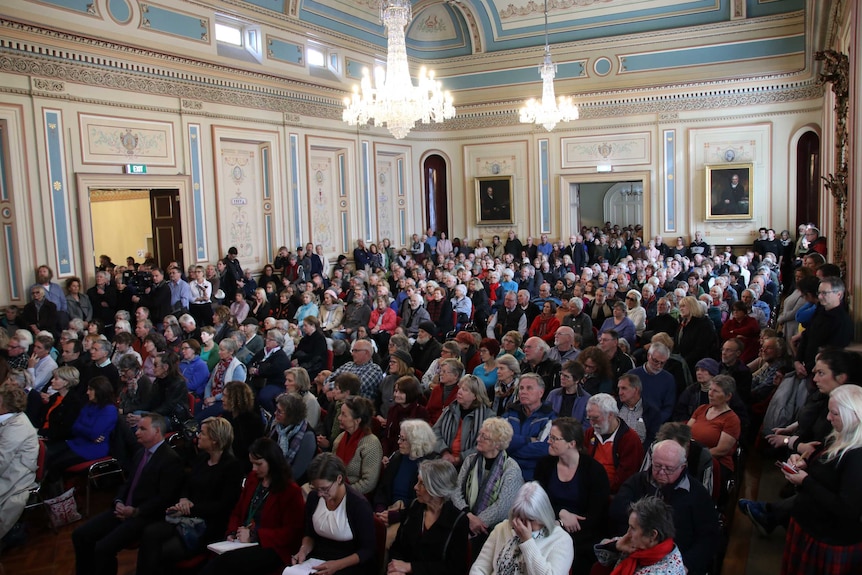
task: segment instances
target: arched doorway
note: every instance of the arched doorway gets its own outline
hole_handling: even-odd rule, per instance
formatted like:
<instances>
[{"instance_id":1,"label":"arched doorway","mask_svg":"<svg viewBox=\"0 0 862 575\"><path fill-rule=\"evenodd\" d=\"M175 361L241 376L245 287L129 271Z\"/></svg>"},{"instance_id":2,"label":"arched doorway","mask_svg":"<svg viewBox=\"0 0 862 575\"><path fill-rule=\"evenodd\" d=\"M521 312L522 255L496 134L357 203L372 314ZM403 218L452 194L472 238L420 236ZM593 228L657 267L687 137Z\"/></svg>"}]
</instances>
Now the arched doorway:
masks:
<instances>
[{"instance_id":1,"label":"arched doorway","mask_svg":"<svg viewBox=\"0 0 862 575\"><path fill-rule=\"evenodd\" d=\"M423 163L423 177L425 212L426 213L425 228L429 228L436 232L445 232L449 237L448 221L447 166L445 160L442 156L436 154L427 156Z\"/></svg>"},{"instance_id":2,"label":"arched doorway","mask_svg":"<svg viewBox=\"0 0 862 575\"><path fill-rule=\"evenodd\" d=\"M822 229L826 223L820 220L819 200L822 187L822 182L820 178L820 138L814 131L808 131L799 138L796 148L796 168L797 172L796 185L796 209L797 217L796 226L811 222L817 225Z\"/></svg>"}]
</instances>

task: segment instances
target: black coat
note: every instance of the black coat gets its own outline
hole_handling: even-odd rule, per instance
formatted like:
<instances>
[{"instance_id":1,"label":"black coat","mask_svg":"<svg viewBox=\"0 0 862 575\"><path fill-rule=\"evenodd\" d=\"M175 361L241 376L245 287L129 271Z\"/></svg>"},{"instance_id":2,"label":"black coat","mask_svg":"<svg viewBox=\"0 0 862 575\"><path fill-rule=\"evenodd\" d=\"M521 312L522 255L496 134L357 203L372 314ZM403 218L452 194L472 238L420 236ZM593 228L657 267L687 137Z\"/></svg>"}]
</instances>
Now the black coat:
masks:
<instances>
[{"instance_id":1,"label":"black coat","mask_svg":"<svg viewBox=\"0 0 862 575\"><path fill-rule=\"evenodd\" d=\"M628 527L629 509L630 504L651 495L656 495L672 507L676 534L674 541L678 545L685 565L691 575L703 574L711 569L719 541L719 522L713 501L703 484L693 480L683 471L677 484L659 489L650 482L650 471L642 471L632 476L623 483L619 491L612 501L610 508L611 534L621 535L625 533ZM688 478L688 489L678 486L683 478Z\"/></svg>"},{"instance_id":2,"label":"black coat","mask_svg":"<svg viewBox=\"0 0 862 575\"><path fill-rule=\"evenodd\" d=\"M291 367L290 359L282 349L277 349L264 361L264 356L267 350L263 349L254 355L249 363L249 381L253 390L258 391L269 385L274 385L280 387L284 387L284 372ZM257 373L253 373L256 368Z\"/></svg>"},{"instance_id":3,"label":"black coat","mask_svg":"<svg viewBox=\"0 0 862 575\"><path fill-rule=\"evenodd\" d=\"M52 395L44 408L42 421L44 422L44 415L47 414L48 428L40 427L38 431L39 436L52 441L60 441L68 439L72 437L72 428L84 404L82 397L76 393L68 393L59 405L48 415L48 411L60 398L59 394Z\"/></svg>"},{"instance_id":4,"label":"black coat","mask_svg":"<svg viewBox=\"0 0 862 575\"><path fill-rule=\"evenodd\" d=\"M415 501L409 508L402 522L390 551L390 556L394 559L410 562L414 575L462 575L466 573L468 565L467 557L469 524L466 513L455 508L451 501L446 501L438 518L429 530L424 529L423 520L425 505Z\"/></svg>"},{"instance_id":5,"label":"black coat","mask_svg":"<svg viewBox=\"0 0 862 575\"><path fill-rule=\"evenodd\" d=\"M674 351L684 358L692 373L694 373L696 363L702 358L716 358L718 354L718 338L712 322L707 316L701 317L692 317L687 326L679 329L676 338L676 346Z\"/></svg>"},{"instance_id":6,"label":"black coat","mask_svg":"<svg viewBox=\"0 0 862 575\"><path fill-rule=\"evenodd\" d=\"M131 495L131 506L137 508L139 517L152 521L165 518L165 508L177 502L183 478L183 461L165 441L158 448L144 467L134 491ZM134 457L131 469L131 473L119 490L115 499L125 503L134 479L134 475L143 456L143 449L139 449Z\"/></svg>"},{"instance_id":7,"label":"black coat","mask_svg":"<svg viewBox=\"0 0 862 575\"><path fill-rule=\"evenodd\" d=\"M292 358L298 362L299 366L305 368L309 375L310 380L314 380L319 373L325 368L328 350L325 335L319 330L316 331L310 335L303 336L296 347Z\"/></svg>"}]
</instances>

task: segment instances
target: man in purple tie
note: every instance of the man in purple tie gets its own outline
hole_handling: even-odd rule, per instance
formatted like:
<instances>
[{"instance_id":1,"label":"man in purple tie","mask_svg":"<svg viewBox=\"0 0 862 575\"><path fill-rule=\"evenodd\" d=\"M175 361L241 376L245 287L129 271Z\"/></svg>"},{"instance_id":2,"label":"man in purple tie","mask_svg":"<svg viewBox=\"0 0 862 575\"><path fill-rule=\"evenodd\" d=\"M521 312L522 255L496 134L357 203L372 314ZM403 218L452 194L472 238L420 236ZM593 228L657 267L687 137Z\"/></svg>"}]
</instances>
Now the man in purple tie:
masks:
<instances>
[{"instance_id":1,"label":"man in purple tie","mask_svg":"<svg viewBox=\"0 0 862 575\"><path fill-rule=\"evenodd\" d=\"M168 421L160 414L148 413L142 416L137 428L136 437L143 449L138 452L133 460L133 474L120 489L111 508L96 516L73 532L72 538L76 556L76 574L81 575L117 575L117 553L136 542L149 524L164 519L165 509L177 500L183 477L182 461L165 441L165 434L168 429Z\"/></svg>"}]
</instances>

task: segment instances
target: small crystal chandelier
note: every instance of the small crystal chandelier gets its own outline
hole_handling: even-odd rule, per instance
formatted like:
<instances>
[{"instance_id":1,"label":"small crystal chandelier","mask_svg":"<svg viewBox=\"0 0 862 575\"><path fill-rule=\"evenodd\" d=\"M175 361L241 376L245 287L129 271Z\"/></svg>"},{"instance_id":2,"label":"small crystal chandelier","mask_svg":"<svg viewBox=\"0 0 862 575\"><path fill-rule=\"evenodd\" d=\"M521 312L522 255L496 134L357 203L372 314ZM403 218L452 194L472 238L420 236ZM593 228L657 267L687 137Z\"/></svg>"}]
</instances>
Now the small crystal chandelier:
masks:
<instances>
[{"instance_id":1,"label":"small crystal chandelier","mask_svg":"<svg viewBox=\"0 0 862 575\"><path fill-rule=\"evenodd\" d=\"M545 24L545 48L543 64L538 69L543 82L542 98L540 103L531 97L520 111L520 122L540 124L548 131L552 131L558 122L564 122L579 119L578 109L570 96L561 96L556 101L553 83L557 68L551 59L550 48L548 38L548 19L547 0L545 0L544 20Z\"/></svg>"},{"instance_id":2,"label":"small crystal chandelier","mask_svg":"<svg viewBox=\"0 0 862 575\"><path fill-rule=\"evenodd\" d=\"M434 73L421 68L418 79L418 86L414 86L410 76L406 52L405 29L412 19L411 0L380 0L380 17L387 31L387 71L377 66L373 86L368 70L364 69L360 87L354 87L353 96L344 100L343 120L351 125L365 125L372 118L377 125L385 124L395 139L403 139L419 120L425 123L442 121L456 115L450 93L442 91L440 82L434 79Z\"/></svg>"}]
</instances>

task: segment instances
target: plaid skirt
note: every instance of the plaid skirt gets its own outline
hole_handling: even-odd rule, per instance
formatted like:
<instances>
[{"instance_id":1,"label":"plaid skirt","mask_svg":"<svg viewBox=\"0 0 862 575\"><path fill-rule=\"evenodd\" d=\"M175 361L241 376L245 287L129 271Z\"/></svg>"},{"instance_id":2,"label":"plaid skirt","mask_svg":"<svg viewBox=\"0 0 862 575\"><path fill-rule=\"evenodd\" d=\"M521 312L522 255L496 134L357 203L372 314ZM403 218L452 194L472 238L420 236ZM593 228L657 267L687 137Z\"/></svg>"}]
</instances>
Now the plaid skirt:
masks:
<instances>
[{"instance_id":1,"label":"plaid skirt","mask_svg":"<svg viewBox=\"0 0 862 575\"><path fill-rule=\"evenodd\" d=\"M862 542L855 544L842 546L826 544L813 538L801 528L797 522L791 518L787 533L781 571L781 575L859 575L862 571Z\"/></svg>"}]
</instances>

